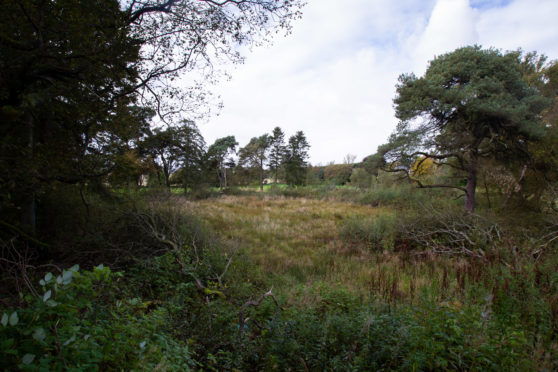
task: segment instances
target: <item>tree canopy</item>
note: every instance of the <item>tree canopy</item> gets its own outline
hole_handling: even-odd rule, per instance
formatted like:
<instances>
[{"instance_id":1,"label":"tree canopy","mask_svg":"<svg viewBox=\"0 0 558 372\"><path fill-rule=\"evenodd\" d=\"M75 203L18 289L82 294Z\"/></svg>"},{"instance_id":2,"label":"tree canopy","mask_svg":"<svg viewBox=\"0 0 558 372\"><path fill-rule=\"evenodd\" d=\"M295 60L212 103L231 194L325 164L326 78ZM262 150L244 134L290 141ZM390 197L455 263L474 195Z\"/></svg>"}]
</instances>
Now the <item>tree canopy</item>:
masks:
<instances>
[{"instance_id":1,"label":"tree canopy","mask_svg":"<svg viewBox=\"0 0 558 372\"><path fill-rule=\"evenodd\" d=\"M265 161L267 160L272 138L269 134L265 134L259 137L253 137L246 146L239 150L239 163L251 167L258 169L260 190L263 191L264 169Z\"/></svg>"},{"instance_id":2,"label":"tree canopy","mask_svg":"<svg viewBox=\"0 0 558 372\"><path fill-rule=\"evenodd\" d=\"M306 176L305 167L307 166L308 150L310 146L303 131L298 131L296 134L290 137L285 154L284 164L285 164L287 183L290 185L301 185L305 183Z\"/></svg>"},{"instance_id":3,"label":"tree canopy","mask_svg":"<svg viewBox=\"0 0 558 372\"><path fill-rule=\"evenodd\" d=\"M526 163L529 158L529 144L542 138L546 131L540 116L549 101L536 89L528 85L522 74L520 52L503 53L494 49L482 49L478 46L461 48L440 56L431 61L424 76L419 78L412 74L400 75L397 94L394 100L396 115L400 122L395 133L391 136L388 144L380 147L379 151L387 162L387 170L407 173L420 187L449 187L461 190L465 195L465 210L474 211L477 171L483 158L507 162L514 161ZM438 165L451 167L463 173L467 180L466 185L450 184L424 184L410 174L411 166L418 166L428 159L432 159ZM415 162L420 157L419 164Z\"/></svg>"}]
</instances>

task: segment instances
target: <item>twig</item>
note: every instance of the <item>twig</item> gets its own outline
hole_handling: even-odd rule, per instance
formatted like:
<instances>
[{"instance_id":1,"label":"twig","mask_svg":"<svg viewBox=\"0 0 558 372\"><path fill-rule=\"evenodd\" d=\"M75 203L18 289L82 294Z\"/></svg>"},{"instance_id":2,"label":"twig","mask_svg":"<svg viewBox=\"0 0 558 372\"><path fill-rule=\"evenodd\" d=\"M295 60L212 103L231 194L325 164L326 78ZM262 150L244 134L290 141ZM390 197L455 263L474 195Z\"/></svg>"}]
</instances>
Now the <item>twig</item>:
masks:
<instances>
[{"instance_id":1,"label":"twig","mask_svg":"<svg viewBox=\"0 0 558 372\"><path fill-rule=\"evenodd\" d=\"M255 307L259 307L263 300L268 297L271 297L274 301L278 309L282 309L276 297L272 292L273 285L270 290L262 295L259 299L255 301L251 300L246 302L241 308L239 314L239 333L238 338L241 339L243 334L244 328L246 324L246 319L244 315L246 309L250 306Z\"/></svg>"},{"instance_id":2,"label":"twig","mask_svg":"<svg viewBox=\"0 0 558 372\"><path fill-rule=\"evenodd\" d=\"M60 357L66 369L68 369L68 367L62 352L62 347L61 345L59 336L57 331L57 327L59 323L59 321L58 319L56 323L54 326L54 332L56 339L57 350Z\"/></svg>"}]
</instances>

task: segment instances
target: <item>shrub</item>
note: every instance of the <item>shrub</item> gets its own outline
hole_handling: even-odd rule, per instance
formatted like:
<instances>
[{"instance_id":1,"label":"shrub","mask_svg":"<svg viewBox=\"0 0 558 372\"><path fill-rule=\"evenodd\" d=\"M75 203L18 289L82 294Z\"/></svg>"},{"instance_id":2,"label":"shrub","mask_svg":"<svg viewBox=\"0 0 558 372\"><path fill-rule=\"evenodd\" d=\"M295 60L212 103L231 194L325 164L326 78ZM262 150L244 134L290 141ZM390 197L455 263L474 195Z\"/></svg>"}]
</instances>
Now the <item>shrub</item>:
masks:
<instances>
[{"instance_id":1,"label":"shrub","mask_svg":"<svg viewBox=\"0 0 558 372\"><path fill-rule=\"evenodd\" d=\"M348 164L333 164L325 167L324 170L324 180L326 183L330 183L338 185L343 185L350 181L352 170L352 165Z\"/></svg>"},{"instance_id":2,"label":"shrub","mask_svg":"<svg viewBox=\"0 0 558 372\"><path fill-rule=\"evenodd\" d=\"M345 219L340 223L339 230L339 235L348 242L364 244L374 251L383 250L393 250L395 234L397 231L397 219L395 214L381 214L376 217L364 218L357 216L351 216Z\"/></svg>"},{"instance_id":3,"label":"shrub","mask_svg":"<svg viewBox=\"0 0 558 372\"><path fill-rule=\"evenodd\" d=\"M350 178L350 184L361 189L369 188L371 186L372 182L372 175L369 173L363 168L354 168L352 171Z\"/></svg>"},{"instance_id":4,"label":"shrub","mask_svg":"<svg viewBox=\"0 0 558 372\"><path fill-rule=\"evenodd\" d=\"M57 276L48 272L40 282L43 292L40 297L24 296L25 306L4 312L0 329L0 369L5 370L24 370L28 371L45 370L53 371L72 370L97 370L101 369L122 370L138 369L151 370L157 366L167 365L169 370L183 370L196 366L187 345L170 338L160 331L164 324L165 312L163 308L148 313L141 300L120 300L115 297L117 282L121 277L122 273L112 273L109 268L101 265L90 271L79 272L77 265Z\"/></svg>"}]
</instances>

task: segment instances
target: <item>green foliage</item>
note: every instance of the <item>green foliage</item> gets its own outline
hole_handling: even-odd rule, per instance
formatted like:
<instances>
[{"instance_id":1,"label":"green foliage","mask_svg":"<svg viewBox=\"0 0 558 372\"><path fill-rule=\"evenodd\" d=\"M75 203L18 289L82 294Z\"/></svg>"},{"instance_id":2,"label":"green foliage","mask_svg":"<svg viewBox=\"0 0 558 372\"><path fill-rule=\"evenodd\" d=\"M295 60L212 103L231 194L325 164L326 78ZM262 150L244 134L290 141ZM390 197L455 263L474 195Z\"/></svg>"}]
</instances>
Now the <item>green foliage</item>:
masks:
<instances>
[{"instance_id":1,"label":"green foliage","mask_svg":"<svg viewBox=\"0 0 558 372\"><path fill-rule=\"evenodd\" d=\"M197 127L193 121L183 121L180 126L161 129L149 130L138 146L143 156L148 158L153 162L158 174L158 178L164 178L166 187L170 188L171 175L180 169L180 173L178 183L183 185L186 190L198 181L202 174L203 166L203 162L205 155L205 142Z\"/></svg>"},{"instance_id":2,"label":"green foliage","mask_svg":"<svg viewBox=\"0 0 558 372\"><path fill-rule=\"evenodd\" d=\"M528 143L540 140L547 130L540 116L549 102L538 90L530 87L521 73L520 53L503 53L493 49L485 50L475 46L462 48L435 58L429 65L424 77L418 78L412 74L400 76L395 99L396 116L401 120L396 131L390 138L389 143L378 148L378 156L383 157L389 170L404 173L422 187L452 187L465 193L465 209L471 213L474 209L479 158L488 158L506 163L525 164L528 160ZM467 187L450 182L439 184L425 184L411 173L420 156L419 165L428 159L461 171L467 178Z\"/></svg>"},{"instance_id":3,"label":"green foliage","mask_svg":"<svg viewBox=\"0 0 558 372\"><path fill-rule=\"evenodd\" d=\"M330 291L324 299L325 309L290 309L267 323L259 347L252 351L264 358L257 360L263 368L285 370L299 365L301 369L316 370L493 370L511 369L528 370L534 366L526 360L530 346L523 332L513 327L505 328L506 338L501 338L500 330L494 328L484 320L481 306L472 305L461 309L435 305L425 300L414 308L402 307L394 309L351 302L344 292Z\"/></svg>"},{"instance_id":4,"label":"green foliage","mask_svg":"<svg viewBox=\"0 0 558 372\"><path fill-rule=\"evenodd\" d=\"M350 185L357 187L361 189L369 188L372 184L372 177L374 177L363 168L353 168L350 177Z\"/></svg>"},{"instance_id":5,"label":"green foliage","mask_svg":"<svg viewBox=\"0 0 558 372\"><path fill-rule=\"evenodd\" d=\"M108 267L98 266L91 271L79 272L77 265L56 276L48 272L40 282L43 294L37 297L28 295L23 298L26 306L12 311L8 321L0 329L0 340L2 344L0 367L5 370L44 370L55 371L68 370L131 369L146 370L172 363L170 370L183 370L194 366L188 346L180 342L162 337L161 330L164 326L164 309L148 313L142 309L142 302L118 299L115 295L122 273L112 273Z\"/></svg>"},{"instance_id":6,"label":"green foliage","mask_svg":"<svg viewBox=\"0 0 558 372\"><path fill-rule=\"evenodd\" d=\"M303 185L306 180L306 170L308 155L308 150L310 146L307 141L306 137L302 131L298 131L296 134L290 137L283 162L286 174L286 181L290 186Z\"/></svg>"},{"instance_id":7,"label":"green foliage","mask_svg":"<svg viewBox=\"0 0 558 372\"><path fill-rule=\"evenodd\" d=\"M348 242L365 244L371 251L393 250L395 237L398 230L398 220L394 214L381 214L375 217L364 218L355 216L350 216L341 221L339 228L339 235Z\"/></svg>"},{"instance_id":8,"label":"green foliage","mask_svg":"<svg viewBox=\"0 0 558 372\"><path fill-rule=\"evenodd\" d=\"M264 169L265 161L266 163L272 144L273 139L269 134L265 134L259 137L253 137L247 145L239 150L239 165L257 169L258 173L260 190L263 191Z\"/></svg>"},{"instance_id":9,"label":"green foliage","mask_svg":"<svg viewBox=\"0 0 558 372\"><path fill-rule=\"evenodd\" d=\"M348 164L332 164L324 167L324 182L330 183L338 185L342 185L346 184L350 180L353 169L352 165Z\"/></svg>"},{"instance_id":10,"label":"green foliage","mask_svg":"<svg viewBox=\"0 0 558 372\"><path fill-rule=\"evenodd\" d=\"M274 179L274 183L277 183L283 166L283 161L286 154L285 137L284 133L280 127L275 127L272 132L271 137L271 147L269 157L269 166L272 172Z\"/></svg>"}]
</instances>

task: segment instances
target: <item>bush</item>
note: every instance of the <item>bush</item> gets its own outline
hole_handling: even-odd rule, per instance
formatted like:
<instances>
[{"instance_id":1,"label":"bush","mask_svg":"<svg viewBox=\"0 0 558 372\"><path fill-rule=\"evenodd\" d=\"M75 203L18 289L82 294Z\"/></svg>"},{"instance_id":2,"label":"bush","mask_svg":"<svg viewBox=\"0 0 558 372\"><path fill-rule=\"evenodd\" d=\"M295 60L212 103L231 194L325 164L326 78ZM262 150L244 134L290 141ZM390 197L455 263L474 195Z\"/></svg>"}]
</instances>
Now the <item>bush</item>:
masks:
<instances>
[{"instance_id":1,"label":"bush","mask_svg":"<svg viewBox=\"0 0 558 372\"><path fill-rule=\"evenodd\" d=\"M395 235L398 229L398 223L395 214L381 214L376 217L367 218L363 218L359 216L351 216L345 219L340 223L339 230L339 235L345 240L352 243L359 243L364 244L370 249L375 251L384 250L392 250L393 248Z\"/></svg>"},{"instance_id":2,"label":"bush","mask_svg":"<svg viewBox=\"0 0 558 372\"><path fill-rule=\"evenodd\" d=\"M334 164L324 167L324 182L339 185L343 185L350 181L352 170L352 165L348 164Z\"/></svg>"},{"instance_id":3,"label":"bush","mask_svg":"<svg viewBox=\"0 0 558 372\"><path fill-rule=\"evenodd\" d=\"M370 187L372 183L372 175L369 173L363 168L354 168L352 171L350 178L350 184L361 189L365 189Z\"/></svg>"},{"instance_id":4,"label":"bush","mask_svg":"<svg viewBox=\"0 0 558 372\"><path fill-rule=\"evenodd\" d=\"M169 370L179 371L196 366L187 345L171 338L163 332L165 310L161 308L148 313L143 301L121 300L115 297L121 273L112 273L109 268L101 265L90 271L79 272L77 265L57 276L48 272L40 282L43 292L39 297L28 295L24 297L25 306L3 313L0 331L0 366L2 370L48 371L77 370L128 370L132 369L151 370L158 366L167 365Z\"/></svg>"}]
</instances>

